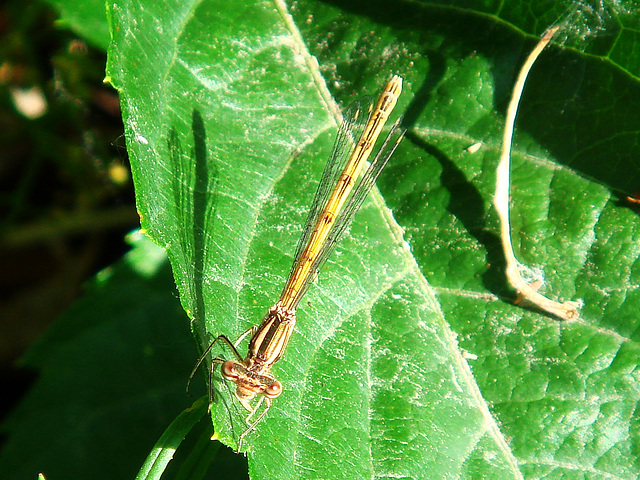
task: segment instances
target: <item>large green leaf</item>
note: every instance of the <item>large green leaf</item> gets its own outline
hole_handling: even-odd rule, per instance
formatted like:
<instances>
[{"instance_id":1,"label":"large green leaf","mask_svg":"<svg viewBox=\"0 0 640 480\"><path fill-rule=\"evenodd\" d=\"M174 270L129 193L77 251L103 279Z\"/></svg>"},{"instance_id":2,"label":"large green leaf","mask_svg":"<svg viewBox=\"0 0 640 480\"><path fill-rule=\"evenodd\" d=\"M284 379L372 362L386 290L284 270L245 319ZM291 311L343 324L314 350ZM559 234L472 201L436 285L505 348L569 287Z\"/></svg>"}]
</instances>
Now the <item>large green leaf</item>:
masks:
<instances>
[{"instance_id":1,"label":"large green leaf","mask_svg":"<svg viewBox=\"0 0 640 480\"><path fill-rule=\"evenodd\" d=\"M110 5L114 38L109 75L121 92L143 226L168 250L185 309L191 313L201 346L220 332L234 336L258 322L282 286L305 212L330 146L334 123L325 82L342 105L358 93L375 93L392 72L404 75L406 89L398 108L405 111L412 130L379 183L382 193L364 206L350 234L320 276L299 313L299 327L284 358L273 369L287 389L246 443L253 477L300 478L357 478L361 476L452 477L531 478L637 478L637 435L638 215L615 197L640 185L634 149L638 143L637 14L629 3L594 12L568 39L569 48L550 48L537 63L527 87L517 128L513 170L513 234L519 259L543 272L548 297L585 300L581 321L562 323L497 299L505 294L495 216L490 207L504 109L519 63L541 31L568 7L564 2L491 4L464 1L464 9L426 4L353 3L340 7L317 3L181 2L118 3ZM223 402L216 403L221 437L231 442L224 405L229 405L236 430L242 427L228 390L218 384ZM396 220L404 229L411 253L403 245ZM464 149L478 141L483 147L473 155ZM381 201L393 208L393 220Z\"/></svg>"},{"instance_id":2,"label":"large green leaf","mask_svg":"<svg viewBox=\"0 0 640 480\"><path fill-rule=\"evenodd\" d=\"M503 295L502 262L496 220L490 205L500 144L503 114L520 56L532 45L517 32L497 26L495 18L435 9L405 11L393 17L404 29L368 41L369 57L380 58L397 42L410 58L422 51L424 79L412 105L418 113L409 139L417 151L396 159L378 184L401 226L424 275L435 288L446 318L458 336L462 350L472 354L471 366L477 383L526 478L637 478L638 466L637 446L638 356L638 213L620 200L621 192L633 192L640 184L634 145L638 144L638 108L640 103L634 33L640 13L623 4L599 18L585 18L583 27L607 27L593 38L570 37L573 47L590 51L589 56L576 50L551 48L534 68L522 105L513 163L513 231L519 258L540 270L548 283L546 294L558 299L583 299L582 320L564 323L496 301L492 294ZM298 25L311 15L317 22L330 17L334 31L350 31L354 14L367 15L364 9L348 14L330 8L297 11ZM321 31L306 37L327 75L348 70L349 62L337 62ZM490 10L526 29L531 23L515 9ZM482 141L481 151L472 155L465 148ZM552 19L539 21L538 34Z\"/></svg>"},{"instance_id":3,"label":"large green leaf","mask_svg":"<svg viewBox=\"0 0 640 480\"><path fill-rule=\"evenodd\" d=\"M110 53L109 76L121 94L143 228L168 251L184 305L203 346L222 332L233 338L260 320L282 287L306 211L331 145L335 124L322 77L283 4L203 2L188 5L119 3L111 5L114 39ZM474 382L428 286L379 197L365 205L351 233L323 274L299 314L299 329L276 371L286 389L246 444L253 477L310 478L326 475L349 478L385 473L416 478L427 466L445 477L467 471L495 475L517 476L515 463ZM214 414L220 438L229 441L245 428L227 389L221 386ZM396 54L357 88L362 91L375 91L405 61ZM405 109L412 95L410 86L399 107ZM160 31L155 25L158 18L166 19Z\"/></svg>"}]
</instances>

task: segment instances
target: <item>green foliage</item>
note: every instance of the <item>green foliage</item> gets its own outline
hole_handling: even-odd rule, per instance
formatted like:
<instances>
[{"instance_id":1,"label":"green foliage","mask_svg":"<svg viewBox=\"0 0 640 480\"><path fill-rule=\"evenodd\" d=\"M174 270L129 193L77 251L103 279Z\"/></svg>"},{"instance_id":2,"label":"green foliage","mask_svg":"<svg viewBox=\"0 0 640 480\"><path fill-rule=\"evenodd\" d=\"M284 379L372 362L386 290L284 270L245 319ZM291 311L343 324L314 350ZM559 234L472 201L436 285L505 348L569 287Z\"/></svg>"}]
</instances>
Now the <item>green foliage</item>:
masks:
<instances>
[{"instance_id":1,"label":"green foliage","mask_svg":"<svg viewBox=\"0 0 640 480\"><path fill-rule=\"evenodd\" d=\"M183 306L193 320L192 328L201 348L221 332L233 337L258 323L283 286L303 220L336 129L325 84L343 106L357 94L376 93L392 72L405 77L405 90L398 107L411 131L379 181L380 191L364 205L348 235L300 307L298 327L286 354L273 370L286 387L259 428L246 439L251 478L354 478L390 476L412 478L637 478L638 466L638 262L640 227L637 213L620 199L640 185L634 149L638 144L640 91L634 55L638 45L630 31L640 15L623 4L592 12L565 29L565 48L552 47L539 59L526 88L516 129L512 170L512 229L517 257L546 278L545 295L561 300L583 299L582 319L563 323L498 299L506 295L496 219L490 205L499 153L503 113L517 69L541 32L569 7L563 2L513 5L464 2L464 8L420 3L352 3L344 7L311 2L137 2L109 3L113 39L107 76L120 92L142 226L168 252ZM232 444L243 422L230 390L220 383L213 417L221 439ZM479 141L482 145L476 154L465 149Z\"/></svg>"},{"instance_id":2,"label":"green foliage","mask_svg":"<svg viewBox=\"0 0 640 480\"><path fill-rule=\"evenodd\" d=\"M40 377L28 395L3 426L3 431L10 437L0 456L0 477L8 479L33 478L42 471L49 480L57 478L132 478L160 434L190 401L184 394L185 373L189 370L196 352L188 337L188 328L181 320L184 316L171 285L170 269L164 253L147 239L137 238L134 249L118 264L100 274L88 289L83 300L65 314L40 342L32 347L24 361L25 365L38 370Z\"/></svg>"},{"instance_id":3,"label":"green foliage","mask_svg":"<svg viewBox=\"0 0 640 480\"><path fill-rule=\"evenodd\" d=\"M54 6L60 13L61 16L60 25L72 29L76 34L92 43L95 46L104 49L108 47L110 38L108 25L106 19L105 2L102 0L84 0L80 1L68 0L45 0L50 4Z\"/></svg>"}]
</instances>

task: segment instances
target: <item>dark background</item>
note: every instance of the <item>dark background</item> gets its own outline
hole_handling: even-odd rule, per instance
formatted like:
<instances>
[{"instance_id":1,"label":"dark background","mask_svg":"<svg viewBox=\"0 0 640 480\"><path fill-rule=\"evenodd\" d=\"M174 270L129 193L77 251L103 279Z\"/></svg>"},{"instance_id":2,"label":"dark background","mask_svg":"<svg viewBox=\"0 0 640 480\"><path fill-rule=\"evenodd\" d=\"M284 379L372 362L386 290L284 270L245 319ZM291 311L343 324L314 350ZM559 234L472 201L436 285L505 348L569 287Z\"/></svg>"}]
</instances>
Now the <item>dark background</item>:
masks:
<instances>
[{"instance_id":1,"label":"dark background","mask_svg":"<svg viewBox=\"0 0 640 480\"><path fill-rule=\"evenodd\" d=\"M95 274L118 259L128 249L123 236L139 225L125 147L118 97L111 87L103 84L106 55L55 24L58 14L44 3L11 1L0 4L0 362L0 371L3 394L0 401L0 420L17 403L32 382L34 374L20 366L20 356L82 292L84 283ZM14 95L31 89L32 98L45 100L46 106L30 118L23 112L32 102L21 108Z\"/></svg>"}]
</instances>

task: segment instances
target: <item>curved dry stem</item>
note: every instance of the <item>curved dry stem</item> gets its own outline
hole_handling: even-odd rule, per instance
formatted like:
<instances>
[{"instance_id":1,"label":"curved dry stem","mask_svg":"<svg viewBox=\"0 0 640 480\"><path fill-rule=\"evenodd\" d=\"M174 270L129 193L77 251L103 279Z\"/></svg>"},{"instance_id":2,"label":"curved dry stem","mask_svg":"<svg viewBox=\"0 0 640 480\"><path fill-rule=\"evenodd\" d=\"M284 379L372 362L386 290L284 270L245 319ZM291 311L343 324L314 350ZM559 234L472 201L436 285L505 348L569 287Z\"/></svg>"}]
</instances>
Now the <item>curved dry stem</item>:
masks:
<instances>
[{"instance_id":1,"label":"curved dry stem","mask_svg":"<svg viewBox=\"0 0 640 480\"><path fill-rule=\"evenodd\" d=\"M578 318L578 310L579 304L575 302L568 302L560 303L547 298L536 291L540 284L533 286L527 283L520 274L518 261L515 257L511 243L509 212L510 166L510 155L515 119L519 103L527 76L534 62L560 27L555 26L548 29L525 62L518 76L508 108L501 155L497 171L496 190L493 202L499 215L501 230L501 239L507 267L506 274L508 282L518 293L518 303L528 303L557 317L565 320Z\"/></svg>"}]
</instances>

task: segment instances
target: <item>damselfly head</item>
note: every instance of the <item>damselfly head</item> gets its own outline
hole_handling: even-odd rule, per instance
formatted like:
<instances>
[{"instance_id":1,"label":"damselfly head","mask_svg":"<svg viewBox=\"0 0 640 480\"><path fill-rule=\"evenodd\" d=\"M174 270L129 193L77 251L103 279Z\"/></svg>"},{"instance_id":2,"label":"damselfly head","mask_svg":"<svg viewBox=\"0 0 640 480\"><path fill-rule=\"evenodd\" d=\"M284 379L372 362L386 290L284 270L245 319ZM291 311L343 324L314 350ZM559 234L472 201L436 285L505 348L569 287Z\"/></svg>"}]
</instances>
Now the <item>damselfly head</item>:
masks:
<instances>
[{"instance_id":1,"label":"damselfly head","mask_svg":"<svg viewBox=\"0 0 640 480\"><path fill-rule=\"evenodd\" d=\"M224 378L236 384L236 397L243 402L249 402L258 395L263 395L270 399L276 398L282 393L283 389L282 383L271 376L273 375L260 375L253 372L243 364L233 360L226 360L221 367L221 372Z\"/></svg>"}]
</instances>

